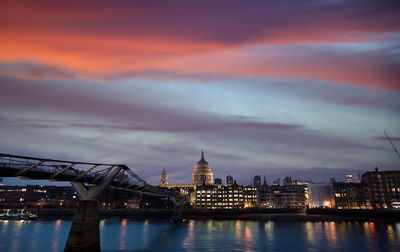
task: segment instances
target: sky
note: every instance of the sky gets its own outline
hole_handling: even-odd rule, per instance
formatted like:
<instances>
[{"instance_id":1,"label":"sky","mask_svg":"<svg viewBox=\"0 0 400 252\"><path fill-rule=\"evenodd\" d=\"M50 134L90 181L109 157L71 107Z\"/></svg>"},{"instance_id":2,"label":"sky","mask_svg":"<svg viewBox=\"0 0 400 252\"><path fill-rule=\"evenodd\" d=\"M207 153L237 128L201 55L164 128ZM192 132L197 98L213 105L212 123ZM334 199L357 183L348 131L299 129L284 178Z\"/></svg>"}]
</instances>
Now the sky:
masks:
<instances>
[{"instance_id":1,"label":"sky","mask_svg":"<svg viewBox=\"0 0 400 252\"><path fill-rule=\"evenodd\" d=\"M400 160L382 131L387 130L395 145L400 146L400 1L367 0L239 1L235 0L205 1L12 1L3 0L0 9L0 153L68 160L125 164L151 184L159 184L162 169L166 167L169 183L191 183L191 173L203 150L215 176L223 178L230 173L240 184L250 184L254 175L266 175L268 184L280 176L325 183L332 177L344 181L344 174L371 171L377 166L382 170L399 170ZM5 184L36 183L40 182L6 178Z\"/></svg>"}]
</instances>

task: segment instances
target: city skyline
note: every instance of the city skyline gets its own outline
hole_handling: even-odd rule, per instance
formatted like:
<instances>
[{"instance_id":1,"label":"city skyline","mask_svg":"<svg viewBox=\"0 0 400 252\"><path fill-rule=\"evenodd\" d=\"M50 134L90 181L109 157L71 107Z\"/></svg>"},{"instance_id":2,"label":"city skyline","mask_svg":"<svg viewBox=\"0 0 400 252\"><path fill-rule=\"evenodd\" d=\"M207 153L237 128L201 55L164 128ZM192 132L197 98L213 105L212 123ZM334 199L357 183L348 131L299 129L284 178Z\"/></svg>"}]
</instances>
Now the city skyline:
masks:
<instances>
[{"instance_id":1,"label":"city skyline","mask_svg":"<svg viewBox=\"0 0 400 252\"><path fill-rule=\"evenodd\" d=\"M223 178L230 173L241 184L248 184L255 175L267 176L268 182L288 176L298 179L327 182L331 176L341 180L345 174L372 171L377 165L382 171L399 169L399 160L382 131L387 130L395 145L400 146L400 75L396 69L400 69L400 7L397 1L326 1L279 2L259 1L244 4L240 1L206 1L190 3L157 1L142 2L118 2L98 1L90 3L43 1L42 5L28 1L3 3L0 26L2 52L0 56L0 84L3 92L0 101L0 153L92 162L124 163L152 184L159 184L161 170L166 167L169 180L175 183L188 183L200 152L203 147L216 178ZM27 181L5 178L7 184L21 184Z\"/></svg>"}]
</instances>

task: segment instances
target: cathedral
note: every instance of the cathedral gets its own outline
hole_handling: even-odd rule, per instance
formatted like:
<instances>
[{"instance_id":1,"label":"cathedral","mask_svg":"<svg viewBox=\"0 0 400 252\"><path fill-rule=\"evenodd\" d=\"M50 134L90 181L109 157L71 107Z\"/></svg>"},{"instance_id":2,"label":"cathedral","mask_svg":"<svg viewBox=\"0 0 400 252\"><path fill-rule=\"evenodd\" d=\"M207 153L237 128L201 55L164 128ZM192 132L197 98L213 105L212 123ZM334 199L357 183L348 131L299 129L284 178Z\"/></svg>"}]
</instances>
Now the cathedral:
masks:
<instances>
[{"instance_id":1,"label":"cathedral","mask_svg":"<svg viewBox=\"0 0 400 252\"><path fill-rule=\"evenodd\" d=\"M211 170L210 166L206 160L205 161L204 152L202 149L201 158L195 165L194 171L192 174L192 184L195 185L200 185L205 184L212 185L213 183L213 174Z\"/></svg>"},{"instance_id":2,"label":"cathedral","mask_svg":"<svg viewBox=\"0 0 400 252\"><path fill-rule=\"evenodd\" d=\"M206 184L207 185L213 185L214 180L213 179L213 174L209 165L204 156L204 151L202 150L201 154L201 158L196 164L194 168L194 170L192 174L192 184L168 184L166 170L165 168L163 169L160 182L160 186L164 187L173 188L175 187L194 188L198 185Z\"/></svg>"}]
</instances>

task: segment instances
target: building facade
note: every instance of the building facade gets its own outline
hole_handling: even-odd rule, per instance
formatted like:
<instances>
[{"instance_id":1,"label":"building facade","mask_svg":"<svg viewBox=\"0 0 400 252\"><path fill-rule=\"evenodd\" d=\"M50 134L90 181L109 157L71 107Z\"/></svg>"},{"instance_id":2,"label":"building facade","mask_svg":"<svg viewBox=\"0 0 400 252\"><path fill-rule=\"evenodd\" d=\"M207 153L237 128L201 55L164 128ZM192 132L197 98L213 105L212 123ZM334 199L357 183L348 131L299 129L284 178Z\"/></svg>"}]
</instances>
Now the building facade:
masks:
<instances>
[{"instance_id":1,"label":"building facade","mask_svg":"<svg viewBox=\"0 0 400 252\"><path fill-rule=\"evenodd\" d=\"M244 186L238 185L235 183L232 185L207 185L205 184L197 186L196 191L196 208L217 209L240 209L250 207L258 207L258 191L256 187L250 186Z\"/></svg>"},{"instance_id":2,"label":"building facade","mask_svg":"<svg viewBox=\"0 0 400 252\"><path fill-rule=\"evenodd\" d=\"M290 184L282 186L278 185L267 186L263 186L259 194L259 201L260 207L265 208L306 208L308 204L308 200L306 194L306 192L308 196L308 187L305 185Z\"/></svg>"},{"instance_id":3,"label":"building facade","mask_svg":"<svg viewBox=\"0 0 400 252\"><path fill-rule=\"evenodd\" d=\"M374 172L367 172L362 175L362 182L365 183L369 191L370 203L371 207L375 209L378 208L387 208L391 209L396 208L400 208L400 171L378 171L378 167Z\"/></svg>"},{"instance_id":4,"label":"building facade","mask_svg":"<svg viewBox=\"0 0 400 252\"><path fill-rule=\"evenodd\" d=\"M333 192L336 209L366 209L370 208L370 200L368 187L364 183L342 182L337 182L333 184Z\"/></svg>"}]
</instances>

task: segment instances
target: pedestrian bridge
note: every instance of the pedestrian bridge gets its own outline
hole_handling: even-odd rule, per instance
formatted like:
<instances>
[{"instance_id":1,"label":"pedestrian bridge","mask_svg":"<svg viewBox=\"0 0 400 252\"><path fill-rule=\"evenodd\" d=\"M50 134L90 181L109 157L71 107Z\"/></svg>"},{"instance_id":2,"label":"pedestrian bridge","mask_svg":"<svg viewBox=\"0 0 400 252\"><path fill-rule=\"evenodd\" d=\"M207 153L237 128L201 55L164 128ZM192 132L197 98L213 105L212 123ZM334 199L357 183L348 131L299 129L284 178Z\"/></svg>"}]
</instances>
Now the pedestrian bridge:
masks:
<instances>
[{"instance_id":1,"label":"pedestrian bridge","mask_svg":"<svg viewBox=\"0 0 400 252\"><path fill-rule=\"evenodd\" d=\"M157 196L177 197L181 198L182 196L171 192L166 188L158 186L154 186L147 183L128 167L123 164L116 164L94 163L71 161L59 160L4 154L0 153L0 177L19 177L22 179L43 180L69 182L81 183L88 187L98 186L106 182L110 183L107 186Z\"/></svg>"},{"instance_id":2,"label":"pedestrian bridge","mask_svg":"<svg viewBox=\"0 0 400 252\"><path fill-rule=\"evenodd\" d=\"M99 226L98 203L97 199L103 190L109 186L115 188L138 192L139 193L170 198L175 203L174 219L180 219L180 208L186 196L172 192L167 188L151 185L147 183L128 167L123 164L112 164L80 162L21 156L0 153L0 177L19 177L22 179L36 179L54 181L70 182L79 195L79 205L72 224L64 251L100 251L100 237Z\"/></svg>"}]
</instances>

